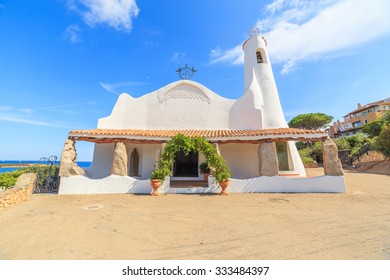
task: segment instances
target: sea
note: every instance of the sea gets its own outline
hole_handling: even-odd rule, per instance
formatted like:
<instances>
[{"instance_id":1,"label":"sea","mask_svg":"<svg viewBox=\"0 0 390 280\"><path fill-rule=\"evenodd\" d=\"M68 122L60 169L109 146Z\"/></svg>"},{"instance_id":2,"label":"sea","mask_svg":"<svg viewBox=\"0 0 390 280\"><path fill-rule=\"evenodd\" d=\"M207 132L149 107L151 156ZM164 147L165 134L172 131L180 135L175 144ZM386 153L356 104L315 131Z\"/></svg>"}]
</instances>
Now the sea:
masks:
<instances>
[{"instance_id":1,"label":"sea","mask_svg":"<svg viewBox=\"0 0 390 280\"><path fill-rule=\"evenodd\" d=\"M19 160L18 160L0 160L0 175L2 173L11 172L17 170L21 168L26 168L22 166L20 167L2 167L1 165L6 164L12 165L15 164L42 164L42 162L40 161ZM88 161L77 161L78 165L83 168L86 168L90 166L92 162ZM58 160L57 165L59 165L59 161Z\"/></svg>"}]
</instances>

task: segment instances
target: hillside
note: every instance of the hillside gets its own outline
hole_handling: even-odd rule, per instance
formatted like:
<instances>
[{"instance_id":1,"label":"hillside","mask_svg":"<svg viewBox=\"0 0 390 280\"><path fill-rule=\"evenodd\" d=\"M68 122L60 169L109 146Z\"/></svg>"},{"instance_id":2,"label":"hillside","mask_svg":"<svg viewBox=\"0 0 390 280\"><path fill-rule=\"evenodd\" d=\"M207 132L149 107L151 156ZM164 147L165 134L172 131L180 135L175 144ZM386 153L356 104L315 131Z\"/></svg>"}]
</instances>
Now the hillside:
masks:
<instances>
[{"instance_id":1,"label":"hillside","mask_svg":"<svg viewBox=\"0 0 390 280\"><path fill-rule=\"evenodd\" d=\"M386 160L384 156L378 152L372 151L368 152L370 153L364 155L360 157L360 161L356 159L353 163L354 166L356 171L363 172L381 174L390 175L390 160L388 159Z\"/></svg>"}]
</instances>

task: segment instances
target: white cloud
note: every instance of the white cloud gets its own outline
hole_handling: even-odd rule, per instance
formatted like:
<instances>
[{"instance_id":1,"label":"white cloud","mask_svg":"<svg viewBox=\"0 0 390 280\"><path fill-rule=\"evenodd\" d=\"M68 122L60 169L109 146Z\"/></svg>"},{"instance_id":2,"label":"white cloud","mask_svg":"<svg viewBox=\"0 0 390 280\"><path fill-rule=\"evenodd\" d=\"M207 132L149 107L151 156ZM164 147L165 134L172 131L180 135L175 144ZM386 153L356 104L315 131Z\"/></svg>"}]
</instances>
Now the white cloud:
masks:
<instances>
[{"instance_id":1,"label":"white cloud","mask_svg":"<svg viewBox=\"0 0 390 280\"><path fill-rule=\"evenodd\" d=\"M147 85L150 83L138 82L121 82L110 84L99 82L99 83L104 89L113 94L118 95L121 93L116 90L116 89L121 87L130 86L134 86L132 85L138 86Z\"/></svg>"},{"instance_id":2,"label":"white cloud","mask_svg":"<svg viewBox=\"0 0 390 280\"><path fill-rule=\"evenodd\" d=\"M179 52L174 53L171 58L171 61L173 61L177 63L181 63L182 61L186 56L187 55L183 52L177 51Z\"/></svg>"},{"instance_id":3,"label":"white cloud","mask_svg":"<svg viewBox=\"0 0 390 280\"><path fill-rule=\"evenodd\" d=\"M71 114L76 114L79 112L72 110L63 108L73 108L79 106L88 105L92 105L94 104L93 100L88 102L84 102L68 104L64 104L33 108L17 108L10 106L0 106L0 121L18 123L39 126L53 127L66 128L70 127L65 125L60 122L52 121L41 121L38 119L43 117L36 114L34 114L38 111L48 111L70 115Z\"/></svg>"},{"instance_id":4,"label":"white cloud","mask_svg":"<svg viewBox=\"0 0 390 280\"><path fill-rule=\"evenodd\" d=\"M25 124L39 126L51 127L68 128L68 127L61 124L56 123L46 122L31 120L31 118L27 118L18 116L4 115L0 114L0 121Z\"/></svg>"},{"instance_id":5,"label":"white cloud","mask_svg":"<svg viewBox=\"0 0 390 280\"><path fill-rule=\"evenodd\" d=\"M285 4L285 0L275 0L275 1L265 6L266 11L271 12L269 13L273 14L277 11L281 9Z\"/></svg>"},{"instance_id":6,"label":"white cloud","mask_svg":"<svg viewBox=\"0 0 390 280\"><path fill-rule=\"evenodd\" d=\"M30 108L24 108L19 110L21 111L21 112L29 114L33 113L33 110Z\"/></svg>"},{"instance_id":7,"label":"white cloud","mask_svg":"<svg viewBox=\"0 0 390 280\"><path fill-rule=\"evenodd\" d=\"M80 34L79 36L81 30L77 24L72 24L74 25L69 25L65 30L63 34L64 38L72 43L77 43L81 42Z\"/></svg>"},{"instance_id":8,"label":"white cloud","mask_svg":"<svg viewBox=\"0 0 390 280\"><path fill-rule=\"evenodd\" d=\"M92 105L95 103L90 101L91 102L84 102L68 104L55 105L43 107L40 107L32 109L30 109L36 111L39 110L53 110L61 108L65 108L78 106L87 105Z\"/></svg>"},{"instance_id":9,"label":"white cloud","mask_svg":"<svg viewBox=\"0 0 390 280\"><path fill-rule=\"evenodd\" d=\"M6 111L11 111L9 110L15 109L11 106L7 105L3 105L1 106L0 107L0 112L3 111L3 112Z\"/></svg>"},{"instance_id":10,"label":"white cloud","mask_svg":"<svg viewBox=\"0 0 390 280\"><path fill-rule=\"evenodd\" d=\"M115 83L114 85L110 84L106 84L106 83L99 82L100 85L106 90L111 93L116 94L114 95L118 95L120 94L116 91L115 90L116 86L115 88Z\"/></svg>"},{"instance_id":11,"label":"white cloud","mask_svg":"<svg viewBox=\"0 0 390 280\"><path fill-rule=\"evenodd\" d=\"M243 63L243 56L242 47L243 46L239 45L232 49L224 51L218 46L210 51L209 55L210 55L211 59L211 63L224 62L226 61L231 62L234 64L239 64Z\"/></svg>"},{"instance_id":12,"label":"white cloud","mask_svg":"<svg viewBox=\"0 0 390 280\"><path fill-rule=\"evenodd\" d=\"M268 51L272 61L276 63L283 63L284 75L292 71L300 61L307 61L327 57L363 44L370 41L390 34L390 18L387 13L390 9L390 1L384 0L348 0L342 1L328 0L322 1L318 0L314 1L304 0L298 1L284 1L276 0L265 7L267 15L256 23L268 41L269 47ZM233 63L243 63L243 55L241 44L231 49L215 52L210 56L213 63L223 61Z\"/></svg>"},{"instance_id":13,"label":"white cloud","mask_svg":"<svg viewBox=\"0 0 390 280\"><path fill-rule=\"evenodd\" d=\"M296 64L295 60L293 59L289 61L283 65L281 72L282 75L286 75L290 74L290 73L295 71L299 68Z\"/></svg>"},{"instance_id":14,"label":"white cloud","mask_svg":"<svg viewBox=\"0 0 390 280\"><path fill-rule=\"evenodd\" d=\"M90 26L94 26L98 24L105 24L118 30L122 30L128 32L132 29L132 24L133 18L137 17L139 13L139 9L138 8L135 0L68 0L67 5L68 9L81 13L82 17L86 24Z\"/></svg>"},{"instance_id":15,"label":"white cloud","mask_svg":"<svg viewBox=\"0 0 390 280\"><path fill-rule=\"evenodd\" d=\"M55 112L68 115L73 114L77 114L78 112L74 110L70 109L63 109L66 108L73 108L79 106L88 105L92 105L95 103L91 101L90 102L86 102L67 104L55 105L42 107L32 108L23 108L18 110L18 111L28 115L31 115L38 111L48 111Z\"/></svg>"}]
</instances>

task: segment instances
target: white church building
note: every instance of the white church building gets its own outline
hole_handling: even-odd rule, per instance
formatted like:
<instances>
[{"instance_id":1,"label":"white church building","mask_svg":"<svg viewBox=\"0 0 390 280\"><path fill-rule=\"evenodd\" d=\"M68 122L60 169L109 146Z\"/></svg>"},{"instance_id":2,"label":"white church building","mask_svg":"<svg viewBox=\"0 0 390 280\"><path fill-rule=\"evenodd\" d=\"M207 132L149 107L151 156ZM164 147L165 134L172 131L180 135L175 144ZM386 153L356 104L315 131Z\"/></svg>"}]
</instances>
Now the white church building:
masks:
<instances>
[{"instance_id":1,"label":"white church building","mask_svg":"<svg viewBox=\"0 0 390 280\"><path fill-rule=\"evenodd\" d=\"M268 54L266 40L255 31L243 45L244 55L244 94L236 100L224 98L203 85L188 79L176 81L148 94L135 98L127 94L120 95L110 115L98 120L97 129L71 131L65 144L61 159L60 175L61 175L59 194L103 193L151 193L150 176L156 165L166 142L179 133L191 137L200 136L216 146L220 154L224 158L232 173L227 192L345 192L346 188L340 162L337 157L337 148L324 131L301 130L289 128L284 117ZM205 159L201 153L192 152L186 156L182 153L177 154L171 177L166 179L159 193L217 193L220 189L211 176L205 187L195 188L171 188L173 181L203 181L203 176L199 170L199 166ZM305 170L294 141L323 141L325 176L306 178ZM87 141L95 143L92 166L84 170L77 166L75 146L76 141ZM181 69L183 76L192 70L187 67Z\"/></svg>"}]
</instances>

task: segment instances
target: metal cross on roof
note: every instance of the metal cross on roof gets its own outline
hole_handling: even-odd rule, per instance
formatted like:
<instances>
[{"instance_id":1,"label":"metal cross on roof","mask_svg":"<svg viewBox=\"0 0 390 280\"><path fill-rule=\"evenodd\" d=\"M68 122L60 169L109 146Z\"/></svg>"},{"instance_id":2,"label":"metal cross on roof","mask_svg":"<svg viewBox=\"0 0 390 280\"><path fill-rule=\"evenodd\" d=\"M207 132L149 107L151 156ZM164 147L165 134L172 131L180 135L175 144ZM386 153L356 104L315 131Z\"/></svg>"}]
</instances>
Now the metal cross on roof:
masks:
<instances>
[{"instance_id":1,"label":"metal cross on roof","mask_svg":"<svg viewBox=\"0 0 390 280\"><path fill-rule=\"evenodd\" d=\"M188 67L188 64L184 64L186 65L182 68L179 66L178 70L175 71L178 72L180 78L183 79L188 79L192 78L192 77L197 70L193 67L192 68Z\"/></svg>"}]
</instances>

